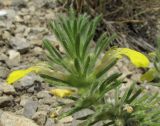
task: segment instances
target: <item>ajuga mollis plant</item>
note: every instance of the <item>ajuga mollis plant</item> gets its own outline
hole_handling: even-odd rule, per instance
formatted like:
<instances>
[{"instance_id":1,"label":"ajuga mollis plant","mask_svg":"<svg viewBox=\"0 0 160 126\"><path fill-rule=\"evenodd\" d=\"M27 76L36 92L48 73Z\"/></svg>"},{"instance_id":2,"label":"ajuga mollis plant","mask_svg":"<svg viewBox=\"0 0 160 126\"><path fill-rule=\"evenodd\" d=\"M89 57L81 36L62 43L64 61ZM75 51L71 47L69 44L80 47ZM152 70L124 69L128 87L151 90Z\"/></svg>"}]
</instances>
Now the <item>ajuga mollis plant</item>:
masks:
<instances>
[{"instance_id":1,"label":"ajuga mollis plant","mask_svg":"<svg viewBox=\"0 0 160 126\"><path fill-rule=\"evenodd\" d=\"M93 109L94 113L84 119L86 120L80 125L85 126L90 126L98 122L103 120L108 121L103 125L108 126L159 126L159 113L160 115L159 107L157 107L157 102L159 99L157 94L150 96L147 94L143 94L142 89L134 90L134 86L131 86L125 93L121 95L119 91L119 88L122 83L122 80L118 78L122 75L118 72L116 73L108 74L108 71L115 65L117 60L125 56L129 58L132 64L133 64L137 67L148 67L150 63L147 57L139 52L128 48L118 48L114 47L105 52L105 50L108 46L111 41L113 41L116 36L114 33L112 36L107 36L107 33L103 33L98 39L94 39L95 34L97 25L101 18L101 15L91 20L91 17L86 14L81 15L77 15L73 12L70 12L67 16L61 15L58 18L52 22L50 24L51 29L57 38L60 45L64 50L64 52L59 51L57 48L52 45L52 43L47 40L43 40L43 45L46 50L46 56L47 58L45 62L39 63L26 69L13 71L8 77L7 80L8 84L11 84L20 79L31 72L37 73L44 78L47 82L56 86L71 87L77 89L80 96L79 98L74 98L76 102L72 109L67 112L63 114L58 118L62 118L69 115L70 115L85 108ZM114 102L109 102L105 100L105 95L110 91L114 89L115 93ZM53 93L58 96L63 97L71 94L68 90L62 89L64 90L54 90ZM95 46L91 46L94 41L96 42Z\"/></svg>"},{"instance_id":2,"label":"ajuga mollis plant","mask_svg":"<svg viewBox=\"0 0 160 126\"><path fill-rule=\"evenodd\" d=\"M9 76L7 81L10 85L30 72L34 72L41 75L49 83L55 85L67 87L72 87L78 89L78 92L81 94L90 88L92 83L93 83L98 79L102 79L108 76L107 71L111 69L119 58L122 58L122 56L127 56L135 66L140 67L148 67L149 61L144 55L134 50L126 48L113 48L106 52L104 52L107 47L111 41L113 41L116 36L115 34L107 37L107 33L103 33L96 41L96 45L92 46L94 39L96 28L101 18L101 16L96 17L93 19L86 14L80 15L76 15L72 10L67 16L61 15L55 20L50 23L50 27L57 39L61 47L63 47L64 51L63 53L61 52L55 47L47 40L43 40L43 44L46 50L46 54L47 60L43 62L24 70L19 70L12 72Z\"/></svg>"}]
</instances>

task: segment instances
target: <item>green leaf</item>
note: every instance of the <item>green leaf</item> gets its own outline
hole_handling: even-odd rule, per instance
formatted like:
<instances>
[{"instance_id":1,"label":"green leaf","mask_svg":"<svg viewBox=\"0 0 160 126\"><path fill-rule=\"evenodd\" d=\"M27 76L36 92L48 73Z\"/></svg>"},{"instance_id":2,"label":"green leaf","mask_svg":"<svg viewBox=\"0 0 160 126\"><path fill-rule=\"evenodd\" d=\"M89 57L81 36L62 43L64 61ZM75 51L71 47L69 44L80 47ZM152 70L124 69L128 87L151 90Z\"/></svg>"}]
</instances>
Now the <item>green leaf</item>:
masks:
<instances>
[{"instance_id":1,"label":"green leaf","mask_svg":"<svg viewBox=\"0 0 160 126\"><path fill-rule=\"evenodd\" d=\"M101 84L99 84L99 92L101 92L106 89L107 85L108 86L113 82L119 78L122 74L120 73L114 73L108 77L106 78L108 79L104 80L105 81Z\"/></svg>"},{"instance_id":2,"label":"green leaf","mask_svg":"<svg viewBox=\"0 0 160 126\"><path fill-rule=\"evenodd\" d=\"M74 65L77 71L77 72L81 74L82 72L81 73L81 68L80 61L76 58L74 61Z\"/></svg>"},{"instance_id":3,"label":"green leaf","mask_svg":"<svg viewBox=\"0 0 160 126\"><path fill-rule=\"evenodd\" d=\"M49 41L45 39L43 42L44 46L49 52L51 55L51 56L56 57L60 59L62 59L62 56L61 55L54 46L53 47Z\"/></svg>"},{"instance_id":4,"label":"green leaf","mask_svg":"<svg viewBox=\"0 0 160 126\"><path fill-rule=\"evenodd\" d=\"M150 68L146 73L141 76L141 80L144 81L145 81L145 80L149 82L153 80L153 78L154 80L157 74L158 74L155 68Z\"/></svg>"},{"instance_id":5,"label":"green leaf","mask_svg":"<svg viewBox=\"0 0 160 126\"><path fill-rule=\"evenodd\" d=\"M116 34L114 34L110 37L107 37L105 32L104 34L102 34L100 38L99 38L95 49L96 57L100 56L99 55L110 43L112 41L116 38Z\"/></svg>"},{"instance_id":6,"label":"green leaf","mask_svg":"<svg viewBox=\"0 0 160 126\"><path fill-rule=\"evenodd\" d=\"M96 70L96 78L99 78L103 75L109 70L116 64L117 60L115 59L113 62L108 65L103 69L99 69L99 66ZM100 65L103 66L103 64Z\"/></svg>"},{"instance_id":7,"label":"green leaf","mask_svg":"<svg viewBox=\"0 0 160 126\"><path fill-rule=\"evenodd\" d=\"M60 83L63 83L63 86L66 85L70 86L68 85L70 85L69 82L66 81L61 79L55 78L55 77L44 74L39 75L48 81L50 82L54 82L53 81Z\"/></svg>"},{"instance_id":8,"label":"green leaf","mask_svg":"<svg viewBox=\"0 0 160 126\"><path fill-rule=\"evenodd\" d=\"M139 89L131 98L126 101L130 104L133 100L134 100L141 94L142 90L143 89Z\"/></svg>"}]
</instances>

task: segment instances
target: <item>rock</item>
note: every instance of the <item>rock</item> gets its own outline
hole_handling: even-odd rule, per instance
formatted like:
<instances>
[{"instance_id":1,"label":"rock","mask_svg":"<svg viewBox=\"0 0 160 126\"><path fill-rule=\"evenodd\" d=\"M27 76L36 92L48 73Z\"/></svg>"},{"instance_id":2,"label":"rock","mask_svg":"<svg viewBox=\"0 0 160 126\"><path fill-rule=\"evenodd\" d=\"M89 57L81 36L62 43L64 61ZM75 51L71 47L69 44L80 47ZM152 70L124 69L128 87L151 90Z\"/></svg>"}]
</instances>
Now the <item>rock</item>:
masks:
<instances>
[{"instance_id":1,"label":"rock","mask_svg":"<svg viewBox=\"0 0 160 126\"><path fill-rule=\"evenodd\" d=\"M1 91L6 94L16 94L16 92L13 86L11 85L5 84L7 83L3 83L1 84L0 85L0 91Z\"/></svg>"},{"instance_id":2,"label":"rock","mask_svg":"<svg viewBox=\"0 0 160 126\"><path fill-rule=\"evenodd\" d=\"M35 47L33 50L35 54L35 55L39 55L42 54L43 50L43 49L39 47Z\"/></svg>"},{"instance_id":3,"label":"rock","mask_svg":"<svg viewBox=\"0 0 160 126\"><path fill-rule=\"evenodd\" d=\"M75 101L71 99L64 98L60 98L56 100L61 104L73 104Z\"/></svg>"},{"instance_id":4,"label":"rock","mask_svg":"<svg viewBox=\"0 0 160 126\"><path fill-rule=\"evenodd\" d=\"M52 8L53 9L57 7L57 3L56 0L49 0L51 1L47 1L47 3L43 6L47 8Z\"/></svg>"},{"instance_id":5,"label":"rock","mask_svg":"<svg viewBox=\"0 0 160 126\"><path fill-rule=\"evenodd\" d=\"M25 105L28 101L32 100L32 98L26 95L22 95L20 99L22 99L20 101L20 105L22 106L26 106Z\"/></svg>"},{"instance_id":6,"label":"rock","mask_svg":"<svg viewBox=\"0 0 160 126\"><path fill-rule=\"evenodd\" d=\"M9 72L9 69L6 67L0 66L0 78L1 78L5 79L7 76Z\"/></svg>"},{"instance_id":7,"label":"rock","mask_svg":"<svg viewBox=\"0 0 160 126\"><path fill-rule=\"evenodd\" d=\"M37 93L37 98L41 99L44 98L51 98L51 94L50 96L49 91L41 91Z\"/></svg>"},{"instance_id":8,"label":"rock","mask_svg":"<svg viewBox=\"0 0 160 126\"><path fill-rule=\"evenodd\" d=\"M0 40L0 47L4 45L4 42Z\"/></svg>"},{"instance_id":9,"label":"rock","mask_svg":"<svg viewBox=\"0 0 160 126\"><path fill-rule=\"evenodd\" d=\"M10 6L12 2L12 0L0 0L0 4L1 4L5 6Z\"/></svg>"},{"instance_id":10,"label":"rock","mask_svg":"<svg viewBox=\"0 0 160 126\"><path fill-rule=\"evenodd\" d=\"M28 118L33 118L31 117L35 114L38 107L38 103L36 101L30 100L24 105L24 110L23 115Z\"/></svg>"},{"instance_id":11,"label":"rock","mask_svg":"<svg viewBox=\"0 0 160 126\"><path fill-rule=\"evenodd\" d=\"M19 23L22 23L23 21L22 17L21 17L17 15L16 17L15 15L15 21Z\"/></svg>"},{"instance_id":12,"label":"rock","mask_svg":"<svg viewBox=\"0 0 160 126\"><path fill-rule=\"evenodd\" d=\"M49 105L45 105L41 104L38 106L38 111L44 111L49 112L51 107Z\"/></svg>"},{"instance_id":13,"label":"rock","mask_svg":"<svg viewBox=\"0 0 160 126\"><path fill-rule=\"evenodd\" d=\"M72 116L68 116L63 118L58 122L64 123L63 124L67 123L71 123L73 119L73 117Z\"/></svg>"},{"instance_id":14,"label":"rock","mask_svg":"<svg viewBox=\"0 0 160 126\"><path fill-rule=\"evenodd\" d=\"M35 113L32 117L32 118L38 125L43 126L44 126L45 123L47 118L47 112L43 111L39 111Z\"/></svg>"},{"instance_id":15,"label":"rock","mask_svg":"<svg viewBox=\"0 0 160 126\"><path fill-rule=\"evenodd\" d=\"M13 103L13 97L11 96L1 96L0 99L0 107L2 107L11 106Z\"/></svg>"},{"instance_id":16,"label":"rock","mask_svg":"<svg viewBox=\"0 0 160 126\"><path fill-rule=\"evenodd\" d=\"M33 34L37 34L42 33L42 34L47 32L46 29L47 28L41 27L34 27L30 29L31 31L30 30L31 34L35 35Z\"/></svg>"},{"instance_id":17,"label":"rock","mask_svg":"<svg viewBox=\"0 0 160 126\"><path fill-rule=\"evenodd\" d=\"M2 37L4 40L8 40L9 41L11 37L11 36L10 32L6 31L4 31L3 35L2 33Z\"/></svg>"},{"instance_id":18,"label":"rock","mask_svg":"<svg viewBox=\"0 0 160 126\"><path fill-rule=\"evenodd\" d=\"M104 122L100 121L96 123L92 126L104 126Z\"/></svg>"},{"instance_id":19,"label":"rock","mask_svg":"<svg viewBox=\"0 0 160 126\"><path fill-rule=\"evenodd\" d=\"M95 112L89 109L84 109L80 111L75 113L73 116L74 118L79 119L83 117L89 116L90 115L94 113Z\"/></svg>"},{"instance_id":20,"label":"rock","mask_svg":"<svg viewBox=\"0 0 160 126\"><path fill-rule=\"evenodd\" d=\"M5 62L8 58L4 53L1 53L0 56L0 61L1 61Z\"/></svg>"},{"instance_id":21,"label":"rock","mask_svg":"<svg viewBox=\"0 0 160 126\"><path fill-rule=\"evenodd\" d=\"M19 109L14 113L18 115L23 115L24 109L23 107L22 109Z\"/></svg>"},{"instance_id":22,"label":"rock","mask_svg":"<svg viewBox=\"0 0 160 126\"><path fill-rule=\"evenodd\" d=\"M33 85L32 87L28 88L27 91L29 93L34 93L35 91L35 89Z\"/></svg>"},{"instance_id":23,"label":"rock","mask_svg":"<svg viewBox=\"0 0 160 126\"><path fill-rule=\"evenodd\" d=\"M28 1L24 0L12 0L12 6L26 6L26 2Z\"/></svg>"},{"instance_id":24,"label":"rock","mask_svg":"<svg viewBox=\"0 0 160 126\"><path fill-rule=\"evenodd\" d=\"M21 53L25 53L24 52L28 51L28 50L30 47L31 46L29 42L27 42L25 38L19 37L13 37L13 39L12 37L10 41L9 41L11 46L15 49L21 52Z\"/></svg>"},{"instance_id":25,"label":"rock","mask_svg":"<svg viewBox=\"0 0 160 126\"><path fill-rule=\"evenodd\" d=\"M7 11L5 10L0 10L0 16L6 16L7 15Z\"/></svg>"},{"instance_id":26,"label":"rock","mask_svg":"<svg viewBox=\"0 0 160 126\"><path fill-rule=\"evenodd\" d=\"M32 36L29 36L30 42L31 40L32 45L37 46L42 46L42 40Z\"/></svg>"},{"instance_id":27,"label":"rock","mask_svg":"<svg viewBox=\"0 0 160 126\"><path fill-rule=\"evenodd\" d=\"M47 98L49 97L42 99L39 100L40 105L41 104L52 105L52 107L54 107L58 105L58 104L55 97L53 97L49 98L51 97Z\"/></svg>"},{"instance_id":28,"label":"rock","mask_svg":"<svg viewBox=\"0 0 160 126\"><path fill-rule=\"evenodd\" d=\"M2 113L0 117L0 125L3 126L39 126L31 120L26 118L22 116L16 115L10 112L0 112Z\"/></svg>"},{"instance_id":29,"label":"rock","mask_svg":"<svg viewBox=\"0 0 160 126\"><path fill-rule=\"evenodd\" d=\"M57 0L41 0L37 1L34 1L34 5L39 8L45 7L48 8L55 8L57 6L56 1Z\"/></svg>"},{"instance_id":30,"label":"rock","mask_svg":"<svg viewBox=\"0 0 160 126\"><path fill-rule=\"evenodd\" d=\"M26 28L26 27L27 26L23 25L18 24L17 26L16 24L16 28L15 32L16 34L19 33L24 33L24 32Z\"/></svg>"},{"instance_id":31,"label":"rock","mask_svg":"<svg viewBox=\"0 0 160 126\"><path fill-rule=\"evenodd\" d=\"M49 118L48 118L46 122L45 126L55 126L55 121L53 119Z\"/></svg>"},{"instance_id":32,"label":"rock","mask_svg":"<svg viewBox=\"0 0 160 126\"><path fill-rule=\"evenodd\" d=\"M0 21L0 28L5 28L6 27L6 23L4 21Z\"/></svg>"},{"instance_id":33,"label":"rock","mask_svg":"<svg viewBox=\"0 0 160 126\"><path fill-rule=\"evenodd\" d=\"M71 124L71 126L76 126L80 125L83 121L84 120L76 120L74 117Z\"/></svg>"},{"instance_id":34,"label":"rock","mask_svg":"<svg viewBox=\"0 0 160 126\"><path fill-rule=\"evenodd\" d=\"M7 17L8 21L12 21L11 22L14 20L17 13L14 9L7 9Z\"/></svg>"},{"instance_id":35,"label":"rock","mask_svg":"<svg viewBox=\"0 0 160 126\"><path fill-rule=\"evenodd\" d=\"M29 74L31 75L26 76L19 81L19 83L17 83L13 86L18 90L25 90L30 88L33 87L33 91L34 91L34 87L32 86L35 86L35 81L37 81L41 82L42 79L38 76L34 74Z\"/></svg>"},{"instance_id":36,"label":"rock","mask_svg":"<svg viewBox=\"0 0 160 126\"><path fill-rule=\"evenodd\" d=\"M2 90L1 92L0 90L0 96L4 95L3 94Z\"/></svg>"},{"instance_id":37,"label":"rock","mask_svg":"<svg viewBox=\"0 0 160 126\"><path fill-rule=\"evenodd\" d=\"M9 55L9 58L6 62L7 64L10 68L16 66L18 66L21 60L21 58L20 53L14 50L10 50L8 51Z\"/></svg>"},{"instance_id":38,"label":"rock","mask_svg":"<svg viewBox=\"0 0 160 126\"><path fill-rule=\"evenodd\" d=\"M25 36L23 37L27 37L30 31L30 30L31 29L26 27L23 35Z\"/></svg>"}]
</instances>

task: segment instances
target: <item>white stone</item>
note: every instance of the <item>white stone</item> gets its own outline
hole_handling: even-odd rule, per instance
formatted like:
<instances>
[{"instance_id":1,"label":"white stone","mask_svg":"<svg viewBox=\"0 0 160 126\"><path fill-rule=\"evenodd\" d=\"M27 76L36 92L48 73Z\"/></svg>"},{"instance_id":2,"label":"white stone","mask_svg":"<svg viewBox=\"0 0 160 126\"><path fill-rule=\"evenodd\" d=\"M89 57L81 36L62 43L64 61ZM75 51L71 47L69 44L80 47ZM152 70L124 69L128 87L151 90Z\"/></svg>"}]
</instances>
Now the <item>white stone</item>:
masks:
<instances>
[{"instance_id":1,"label":"white stone","mask_svg":"<svg viewBox=\"0 0 160 126\"><path fill-rule=\"evenodd\" d=\"M0 121L1 126L39 126L31 120L22 116L16 115L10 112L1 112Z\"/></svg>"},{"instance_id":2,"label":"white stone","mask_svg":"<svg viewBox=\"0 0 160 126\"><path fill-rule=\"evenodd\" d=\"M7 11L5 10L0 10L0 16L4 16L7 15Z\"/></svg>"},{"instance_id":3,"label":"white stone","mask_svg":"<svg viewBox=\"0 0 160 126\"><path fill-rule=\"evenodd\" d=\"M13 66L18 66L21 60L21 57L19 52L14 50L9 50L8 53L9 54L9 58L7 62L8 66L12 67Z\"/></svg>"}]
</instances>

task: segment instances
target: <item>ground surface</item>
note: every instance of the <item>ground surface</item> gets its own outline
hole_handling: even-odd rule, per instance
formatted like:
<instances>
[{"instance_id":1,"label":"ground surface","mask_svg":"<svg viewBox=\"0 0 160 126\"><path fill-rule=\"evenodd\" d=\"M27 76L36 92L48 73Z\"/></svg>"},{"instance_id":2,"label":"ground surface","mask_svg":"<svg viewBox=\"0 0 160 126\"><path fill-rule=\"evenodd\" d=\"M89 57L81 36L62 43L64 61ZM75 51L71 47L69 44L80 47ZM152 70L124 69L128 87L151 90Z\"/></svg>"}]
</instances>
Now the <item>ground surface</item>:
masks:
<instances>
[{"instance_id":1,"label":"ground surface","mask_svg":"<svg viewBox=\"0 0 160 126\"><path fill-rule=\"evenodd\" d=\"M49 95L49 90L53 88L48 86L38 75L31 74L13 85L7 87L5 80L9 73L14 70L28 67L39 61L44 59L42 44L42 39L47 38L53 42L56 38L51 34L49 29L47 26L49 21L55 18L56 13L55 10L56 3L52 0L48 1L44 0L34 0L29 2L28 0L0 0L0 10L6 13L0 17L0 110L0 126L35 126L56 126L54 125L61 126L76 126L77 123L76 118L87 114L91 111L85 110L79 113L56 122L53 119L55 112L59 111L59 106L63 104L69 103L73 103L73 101L68 99L58 98L50 94ZM128 60L121 60L118 65L113 68L113 71L123 71L123 76L127 76L126 83L124 83L124 88L131 83L131 80L138 80L141 70L136 70L133 66L129 65Z\"/></svg>"}]
</instances>

